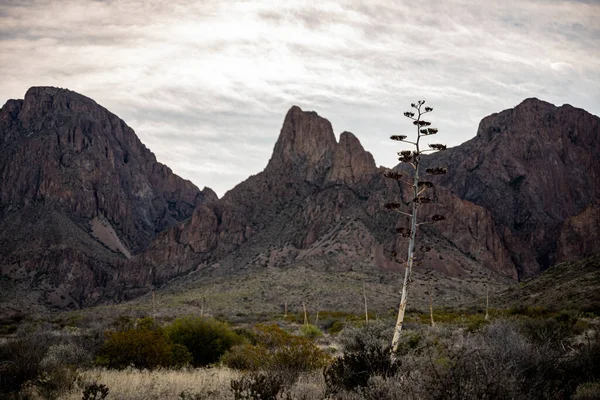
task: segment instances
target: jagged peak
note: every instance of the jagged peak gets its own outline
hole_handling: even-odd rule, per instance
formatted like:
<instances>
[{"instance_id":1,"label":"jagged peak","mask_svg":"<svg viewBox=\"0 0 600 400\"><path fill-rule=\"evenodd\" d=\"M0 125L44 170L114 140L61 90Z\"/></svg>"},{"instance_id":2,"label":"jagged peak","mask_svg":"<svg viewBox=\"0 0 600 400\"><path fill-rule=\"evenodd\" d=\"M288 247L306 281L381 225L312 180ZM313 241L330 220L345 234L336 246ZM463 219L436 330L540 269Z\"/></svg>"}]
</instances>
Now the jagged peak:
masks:
<instances>
[{"instance_id":1,"label":"jagged peak","mask_svg":"<svg viewBox=\"0 0 600 400\"><path fill-rule=\"evenodd\" d=\"M330 168L331 160L337 144L331 123L327 119L320 117L315 111L303 111L299 106L292 106L287 113L282 126L279 137L275 145L272 157L266 169L289 169L292 165L305 179L314 180L320 172Z\"/></svg>"},{"instance_id":2,"label":"jagged peak","mask_svg":"<svg viewBox=\"0 0 600 400\"><path fill-rule=\"evenodd\" d=\"M373 156L369 152L365 151L360 141L355 135L347 131L340 133L340 141L336 148L332 168L328 180L336 182L342 182L348 184L356 183L362 181L375 173L377 169Z\"/></svg>"},{"instance_id":3,"label":"jagged peak","mask_svg":"<svg viewBox=\"0 0 600 400\"><path fill-rule=\"evenodd\" d=\"M522 106L537 105L550 106L555 108L557 107L553 104L537 98L535 97L531 97L525 99L514 108L516 108Z\"/></svg>"},{"instance_id":4,"label":"jagged peak","mask_svg":"<svg viewBox=\"0 0 600 400\"><path fill-rule=\"evenodd\" d=\"M361 143L357 136L353 134L354 133L347 131L345 131L340 134L339 146L350 146L356 148L358 148L362 151L364 151L364 148Z\"/></svg>"},{"instance_id":5,"label":"jagged peak","mask_svg":"<svg viewBox=\"0 0 600 400\"><path fill-rule=\"evenodd\" d=\"M34 86L27 90L24 98L23 107L23 116L26 117L43 114L52 111L61 111L90 112L96 109L104 109L90 98L68 89L54 87L38 86Z\"/></svg>"},{"instance_id":6,"label":"jagged peak","mask_svg":"<svg viewBox=\"0 0 600 400\"><path fill-rule=\"evenodd\" d=\"M202 196L203 196L207 203L211 203L215 202L219 200L218 195L209 187L204 186L201 192Z\"/></svg>"}]
</instances>

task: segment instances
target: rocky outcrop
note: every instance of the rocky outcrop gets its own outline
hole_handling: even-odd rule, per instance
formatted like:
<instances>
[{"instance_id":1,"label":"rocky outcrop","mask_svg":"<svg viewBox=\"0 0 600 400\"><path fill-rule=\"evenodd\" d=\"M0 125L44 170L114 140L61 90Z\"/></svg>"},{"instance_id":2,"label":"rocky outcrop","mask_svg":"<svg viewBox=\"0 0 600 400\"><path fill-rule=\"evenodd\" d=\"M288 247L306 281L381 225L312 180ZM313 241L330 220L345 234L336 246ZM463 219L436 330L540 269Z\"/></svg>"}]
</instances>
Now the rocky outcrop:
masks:
<instances>
[{"instance_id":1,"label":"rocky outcrop","mask_svg":"<svg viewBox=\"0 0 600 400\"><path fill-rule=\"evenodd\" d=\"M579 259L597 254L600 248L600 201L590 205L580 213L565 220L561 228L559 238L557 245L557 259L564 261L570 261Z\"/></svg>"},{"instance_id":2,"label":"rocky outcrop","mask_svg":"<svg viewBox=\"0 0 600 400\"><path fill-rule=\"evenodd\" d=\"M201 191L163 166L122 121L91 100L68 91L50 88L33 88L22 101L9 101L0 112L0 214L2 261L2 275L40 290L42 301L64 307L77 307L108 299L117 301L134 297L171 282L173 278L191 275L200 286L205 278L227 278L269 270L313 271L319 275L360 273L375 277L379 272L401 270L408 240L394 233L394 228L408 225L407 217L382 209L385 203L398 201L409 207L413 195L407 185L383 177L385 169L376 167L373 158L354 135L344 131L337 142L331 124L316 113L293 107L287 113L271 158L264 171L245 180L219 199L209 188ZM484 118L474 139L460 146L425 158L425 164L448 166L449 174L437 179L432 203L419 207L419 222L429 221L434 214L443 214L447 221L421 226L416 271L432 270L446 281L439 284L449 302L458 302L462 296L480 297L483 283L530 276L554 261L598 252L598 134L598 118L566 105L559 108L532 98L514 109ZM460 288L460 297L447 291Z\"/></svg>"},{"instance_id":3,"label":"rocky outcrop","mask_svg":"<svg viewBox=\"0 0 600 400\"><path fill-rule=\"evenodd\" d=\"M446 165L449 172L438 182L461 198L479 205L490 211L500 230L506 229L504 241L510 251L522 277L530 277L558 261L565 261L565 253L557 250L563 224L570 218L580 213L600 198L600 128L600 118L568 105L560 107L535 99L527 99L515 108L491 115L482 120L475 138L459 146L431 156L426 159L426 165ZM583 240L598 241L597 234Z\"/></svg>"},{"instance_id":4,"label":"rocky outcrop","mask_svg":"<svg viewBox=\"0 0 600 400\"><path fill-rule=\"evenodd\" d=\"M272 157L266 168L269 173L293 173L295 179L303 179L310 182L316 182L323 178L325 172L331 168L336 145L336 141L330 122L320 116L315 112L303 112L298 106L293 106L287 113L278 139L275 145Z\"/></svg>"},{"instance_id":5,"label":"rocky outcrop","mask_svg":"<svg viewBox=\"0 0 600 400\"><path fill-rule=\"evenodd\" d=\"M330 123L313 112L305 112L293 106L286 116L272 157L265 170L236 186L210 209L206 207L197 209L192 219L160 235L145 253L133 259L124 269L121 279L130 283L125 291L163 284L173 275L191 272L217 274L236 274L263 259L271 268L309 263L321 271L344 271L360 265L373 270L401 269L401 264L389 258L392 251L405 252L406 242L392 231L394 226L404 223L398 215L384 210L383 203L401 199L408 205L410 194L403 185L383 177L384 170L377 168L370 153L366 152L356 137L348 132L342 133L337 143ZM464 274L469 268L483 268L516 280L516 270L496 228L490 213L481 207L461 199L444 189L439 189L436 195L439 200L435 205L423 207L421 215L425 221L437 212L448 214L448 222L423 230L423 242L439 250L422 256L422 265L454 276ZM335 249L341 253L339 257L325 262ZM278 262L272 261L274 253L287 255ZM200 245L193 244L200 237Z\"/></svg>"},{"instance_id":6,"label":"rocky outcrop","mask_svg":"<svg viewBox=\"0 0 600 400\"><path fill-rule=\"evenodd\" d=\"M351 132L343 132L340 136L340 141L336 146L333 158L332 168L328 176L328 181L341 183L350 186L357 184L365 184L377 171L375 162L371 154L365 151L360 142Z\"/></svg>"},{"instance_id":7,"label":"rocky outcrop","mask_svg":"<svg viewBox=\"0 0 600 400\"><path fill-rule=\"evenodd\" d=\"M48 87L35 87L28 90L23 100L10 100L0 111L0 225L4 232L9 225L23 232L32 232L15 242L13 234L0 237L0 254L2 274L10 279L20 275L13 271L25 269L38 276L32 286L48 284L47 291L58 287L54 280L63 265L78 266L69 276L97 276L98 264L114 270L128 256L137 254L149 246L156 234L190 217L197 206L216 201L218 197L209 189L199 190L195 185L174 175L170 169L157 161L154 155L139 140L132 129L116 116L86 97L68 90ZM76 298L75 305L88 304L95 296L89 287L104 287L112 275L105 271L107 278L90 282L61 280L61 296ZM52 231L60 240L51 245L35 232L47 232L38 225L56 223L57 218L61 221ZM53 256L44 258L43 269L38 268L40 255L51 250ZM37 221L28 217L31 211L40 217ZM10 225L15 220L26 221L21 226ZM47 215L62 215L48 220ZM82 288L88 288L81 294L76 293ZM90 270L86 274L81 268Z\"/></svg>"}]
</instances>

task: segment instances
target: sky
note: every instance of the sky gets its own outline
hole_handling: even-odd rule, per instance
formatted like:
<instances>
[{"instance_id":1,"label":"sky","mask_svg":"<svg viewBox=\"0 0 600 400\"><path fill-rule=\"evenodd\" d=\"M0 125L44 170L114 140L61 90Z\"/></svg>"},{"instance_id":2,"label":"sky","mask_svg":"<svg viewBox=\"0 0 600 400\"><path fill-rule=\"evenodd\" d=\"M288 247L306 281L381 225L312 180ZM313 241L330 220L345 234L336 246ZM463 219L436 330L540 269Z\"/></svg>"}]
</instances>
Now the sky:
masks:
<instances>
[{"instance_id":1,"label":"sky","mask_svg":"<svg viewBox=\"0 0 600 400\"><path fill-rule=\"evenodd\" d=\"M397 163L395 146L388 135L412 132L412 125L402 115L413 101L424 99L435 111L428 116L439 132L438 141L453 147L475 136L481 118L511 107L532 96L559 105L567 103L600 116L600 0L410 1L362 0L337 1L129 0L0 0L0 105L12 98L22 98L30 86L53 86L67 88L86 95L122 118L157 156L158 160L201 188L210 187L220 196L248 177L265 169L287 111L293 104L329 119L337 136L344 131L352 131L380 165L391 167Z\"/></svg>"}]
</instances>

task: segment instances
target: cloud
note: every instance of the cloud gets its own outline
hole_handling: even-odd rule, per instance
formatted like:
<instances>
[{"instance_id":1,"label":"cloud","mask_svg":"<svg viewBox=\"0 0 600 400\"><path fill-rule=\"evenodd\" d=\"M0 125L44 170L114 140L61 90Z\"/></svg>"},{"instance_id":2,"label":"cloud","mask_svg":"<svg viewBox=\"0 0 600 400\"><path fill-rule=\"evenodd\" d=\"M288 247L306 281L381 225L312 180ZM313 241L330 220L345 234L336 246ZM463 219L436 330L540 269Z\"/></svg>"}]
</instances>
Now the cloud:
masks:
<instances>
[{"instance_id":1,"label":"cloud","mask_svg":"<svg viewBox=\"0 0 600 400\"><path fill-rule=\"evenodd\" d=\"M558 104L569 103L600 115L600 25L600 5L593 1L533 0L476 3L466 0L430 2L347 1L204 1L180 0L34 1L5 1L0 14L0 102L21 97L31 85L63 86L87 95L124 119L163 163L199 186L211 186L219 195L266 166L286 111L294 104L330 119L336 132L353 131L381 165L393 165L396 159L385 138L411 127L400 118L408 103L424 97L435 109L431 119L440 130L440 139L454 146L474 136L480 119L534 96Z\"/></svg>"}]
</instances>

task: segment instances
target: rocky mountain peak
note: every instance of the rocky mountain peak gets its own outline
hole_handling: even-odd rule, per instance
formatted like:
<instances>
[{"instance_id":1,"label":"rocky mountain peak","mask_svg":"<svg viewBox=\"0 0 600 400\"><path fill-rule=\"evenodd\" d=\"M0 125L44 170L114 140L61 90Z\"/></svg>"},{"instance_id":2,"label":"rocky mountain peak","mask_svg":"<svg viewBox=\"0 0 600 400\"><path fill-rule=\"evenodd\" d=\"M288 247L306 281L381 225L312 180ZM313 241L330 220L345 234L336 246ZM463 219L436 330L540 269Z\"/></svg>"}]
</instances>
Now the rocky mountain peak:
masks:
<instances>
[{"instance_id":1,"label":"rocky mountain peak","mask_svg":"<svg viewBox=\"0 0 600 400\"><path fill-rule=\"evenodd\" d=\"M32 87L26 92L20 117L21 120L26 120L38 117L43 117L47 115L56 112L91 113L100 107L96 102L89 98L75 92L65 89L53 87Z\"/></svg>"},{"instance_id":2,"label":"rocky mountain peak","mask_svg":"<svg viewBox=\"0 0 600 400\"><path fill-rule=\"evenodd\" d=\"M332 168L328 177L330 181L344 183L350 185L356 183L363 182L371 177L377 170L375 162L371 153L365 151L358 138L352 133L345 131L340 136L340 141L335 150Z\"/></svg>"},{"instance_id":3,"label":"rocky mountain peak","mask_svg":"<svg viewBox=\"0 0 600 400\"><path fill-rule=\"evenodd\" d=\"M310 181L317 181L323 178L324 173L331 167L336 145L336 141L332 127L329 121L321 117L315 112L307 112L294 105L287 113L278 139L275 145L272 157L267 167L269 172L278 171L288 173L293 171L295 176Z\"/></svg>"},{"instance_id":4,"label":"rocky mountain peak","mask_svg":"<svg viewBox=\"0 0 600 400\"><path fill-rule=\"evenodd\" d=\"M507 228L513 237L506 240L518 265L520 277L530 277L558 261L564 261L556 249L561 246L559 232L568 219L582 212L600 197L600 187L589 183L600 181L600 165L598 157L600 150L600 118L569 105L558 106L533 98L525 100L515 107L489 116L482 120L476 137L460 146L428 157L427 161L432 165L446 165L449 172L440 182L462 198L473 202L491 211L497 224Z\"/></svg>"}]
</instances>

